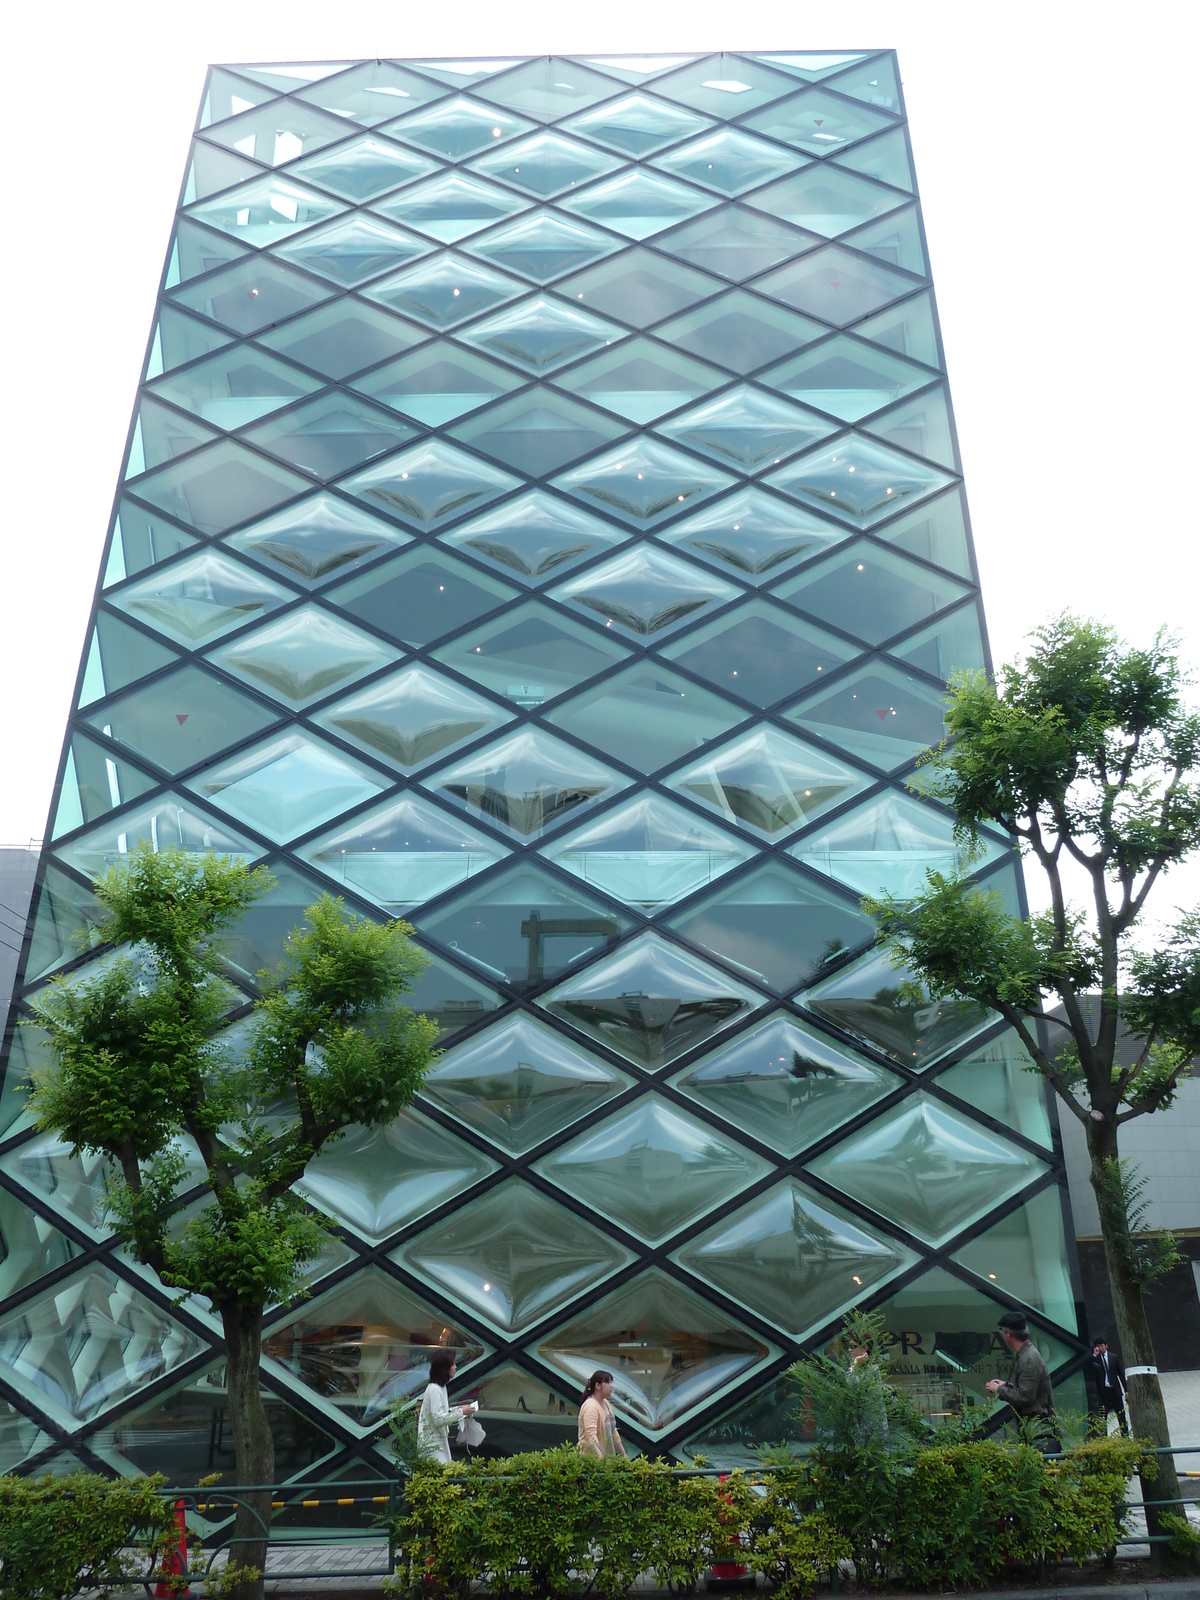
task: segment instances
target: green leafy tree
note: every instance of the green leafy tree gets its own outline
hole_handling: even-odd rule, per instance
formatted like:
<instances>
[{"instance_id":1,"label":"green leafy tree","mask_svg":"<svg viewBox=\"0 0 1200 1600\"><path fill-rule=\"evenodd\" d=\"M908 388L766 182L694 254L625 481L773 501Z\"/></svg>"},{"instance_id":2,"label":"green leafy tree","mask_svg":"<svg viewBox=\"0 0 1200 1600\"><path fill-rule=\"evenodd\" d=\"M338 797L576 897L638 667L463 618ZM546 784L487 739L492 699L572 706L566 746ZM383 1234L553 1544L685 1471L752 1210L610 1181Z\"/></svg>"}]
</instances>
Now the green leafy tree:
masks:
<instances>
[{"instance_id":1,"label":"green leafy tree","mask_svg":"<svg viewBox=\"0 0 1200 1600\"><path fill-rule=\"evenodd\" d=\"M225 1338L227 1395L239 1483L265 1485L274 1481L274 1442L259 1388L263 1309L303 1293L305 1270L323 1248L328 1224L303 1204L293 1187L316 1155L352 1124L387 1124L412 1099L430 1062L436 1027L400 1001L427 961L402 921L379 925L350 915L328 895L306 910L307 926L292 930L278 971L262 974L245 1050L238 1055L222 1044L222 1029L239 997L221 974L225 935L273 880L231 858L142 847L98 879L94 890L106 911L102 937L117 948L93 978L53 982L35 1007L37 1023L48 1033L51 1064L35 1085L32 1103L39 1123L77 1150L103 1154L111 1162L107 1198L115 1225L136 1257L182 1294L206 1296L221 1319ZM211 1192L206 1203L181 1218L186 1134L200 1151ZM239 1517L238 1538L253 1541L258 1517L270 1519L270 1493L254 1496ZM250 1541L236 1547L240 1564L264 1571L266 1550ZM244 1586L245 1594L261 1593L261 1578Z\"/></svg>"},{"instance_id":2,"label":"green leafy tree","mask_svg":"<svg viewBox=\"0 0 1200 1600\"><path fill-rule=\"evenodd\" d=\"M972 846L985 823L1009 831L1046 876L1051 909L1025 922L1007 913L1000 898L962 877L929 873L927 894L917 901L886 897L865 903L895 964L912 969L934 997L965 996L1000 1014L1015 1030L1034 1064L1085 1130L1119 1337L1130 1376L1128 1396L1134 1431L1161 1446L1170 1442L1143 1296L1145 1288L1174 1263L1171 1240L1150 1240L1140 1225L1139 1184L1120 1159L1119 1133L1129 1120L1168 1107L1200 1049L1200 916L1185 915L1152 954L1135 946L1135 930L1157 881L1200 845L1200 720L1183 706L1184 680L1171 641L1160 634L1149 649L1130 649L1110 628L1066 615L1038 630L1026 658L1002 669L994 683L981 673L960 675L950 687L947 743L930 754L914 786L954 807L960 841ZM1176 1472L1168 1456L1148 1497L1172 1499L1179 1493ZM1087 885L1088 904L1078 907L1069 900L1068 867ZM1131 1061L1117 1060L1122 1028L1136 1042Z\"/></svg>"}]
</instances>

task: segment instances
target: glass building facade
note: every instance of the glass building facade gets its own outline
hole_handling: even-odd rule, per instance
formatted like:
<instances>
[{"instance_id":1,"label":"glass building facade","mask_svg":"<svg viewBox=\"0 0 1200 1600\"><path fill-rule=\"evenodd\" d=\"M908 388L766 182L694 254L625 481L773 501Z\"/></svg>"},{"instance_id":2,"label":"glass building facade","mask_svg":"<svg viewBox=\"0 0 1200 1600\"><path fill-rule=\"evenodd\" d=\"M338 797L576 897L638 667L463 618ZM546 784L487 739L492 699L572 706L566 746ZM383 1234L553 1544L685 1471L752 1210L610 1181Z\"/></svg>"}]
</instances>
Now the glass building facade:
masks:
<instances>
[{"instance_id":1,"label":"glass building facade","mask_svg":"<svg viewBox=\"0 0 1200 1600\"><path fill-rule=\"evenodd\" d=\"M497 1450L571 1440L581 1383L596 1365L612 1368L625 1438L638 1449L732 1460L787 1432L781 1372L860 1304L886 1314L893 1376L933 1416L976 1404L1007 1359L993 1329L1004 1306L1026 1308L1051 1366L1070 1386L1081 1352L1054 1114L1011 1033L970 1004L920 1003L872 949L863 893L919 890L927 869L958 866L951 816L905 787L916 756L940 737L946 677L989 661L897 61L886 52L214 67L203 94L109 528L5 1043L0 1152L0 1466L164 1470L175 1480L232 1467L217 1323L127 1258L103 1219L104 1168L31 1127L21 1090L40 1040L15 1020L49 978L98 964L90 879L142 839L268 862L278 885L237 931L229 967L248 1011L256 974L323 889L368 917L405 916L431 957L415 1002L441 1024L443 1051L418 1102L387 1129L353 1131L313 1163L303 1192L338 1223L305 1301L270 1314L264 1365L281 1475L376 1471L388 1402L422 1389L430 1346L451 1344ZM1007 840L991 837L970 870L1018 906L1020 878Z\"/></svg>"}]
</instances>

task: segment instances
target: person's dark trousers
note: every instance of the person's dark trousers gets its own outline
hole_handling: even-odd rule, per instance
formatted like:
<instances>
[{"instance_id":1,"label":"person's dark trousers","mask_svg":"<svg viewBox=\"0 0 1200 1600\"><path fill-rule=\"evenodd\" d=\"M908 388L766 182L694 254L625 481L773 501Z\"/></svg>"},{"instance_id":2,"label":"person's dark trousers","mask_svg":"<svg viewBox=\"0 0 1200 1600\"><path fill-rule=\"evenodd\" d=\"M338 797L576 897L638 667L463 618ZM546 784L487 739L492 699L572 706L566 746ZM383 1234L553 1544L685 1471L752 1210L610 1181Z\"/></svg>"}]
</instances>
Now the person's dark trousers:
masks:
<instances>
[{"instance_id":1,"label":"person's dark trousers","mask_svg":"<svg viewBox=\"0 0 1200 1600\"><path fill-rule=\"evenodd\" d=\"M1107 1435L1108 1427L1108 1417L1111 1412L1116 1415L1121 1436L1129 1436L1129 1429L1122 1396L1114 1391L1107 1391L1102 1393L1101 1402L1104 1414L1104 1423L1103 1432Z\"/></svg>"}]
</instances>

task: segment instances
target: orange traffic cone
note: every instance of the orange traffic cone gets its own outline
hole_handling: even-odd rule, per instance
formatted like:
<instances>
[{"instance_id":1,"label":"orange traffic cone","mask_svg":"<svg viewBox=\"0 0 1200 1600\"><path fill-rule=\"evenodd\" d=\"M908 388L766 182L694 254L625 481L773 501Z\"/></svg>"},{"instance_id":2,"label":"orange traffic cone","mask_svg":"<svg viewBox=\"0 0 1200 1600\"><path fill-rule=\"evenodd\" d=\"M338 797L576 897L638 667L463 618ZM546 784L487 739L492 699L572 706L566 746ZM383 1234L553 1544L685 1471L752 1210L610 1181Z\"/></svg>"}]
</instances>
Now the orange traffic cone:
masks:
<instances>
[{"instance_id":1,"label":"orange traffic cone","mask_svg":"<svg viewBox=\"0 0 1200 1600\"><path fill-rule=\"evenodd\" d=\"M181 1575L187 1572L187 1532L184 1500L176 1500L174 1516L178 1542L164 1552L160 1568L164 1579ZM155 1600L184 1600L191 1595L190 1586L179 1587L161 1579L155 1587Z\"/></svg>"}]
</instances>

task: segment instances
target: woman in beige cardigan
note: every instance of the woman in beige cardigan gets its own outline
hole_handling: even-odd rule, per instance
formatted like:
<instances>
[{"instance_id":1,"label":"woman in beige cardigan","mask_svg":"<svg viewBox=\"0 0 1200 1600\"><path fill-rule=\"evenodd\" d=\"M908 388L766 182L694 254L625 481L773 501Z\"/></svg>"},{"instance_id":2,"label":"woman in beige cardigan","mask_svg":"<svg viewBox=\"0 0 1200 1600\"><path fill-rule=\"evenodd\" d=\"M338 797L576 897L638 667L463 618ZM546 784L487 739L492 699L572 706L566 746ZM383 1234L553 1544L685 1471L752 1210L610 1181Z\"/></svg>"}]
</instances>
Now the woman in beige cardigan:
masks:
<instances>
[{"instance_id":1,"label":"woman in beige cardigan","mask_svg":"<svg viewBox=\"0 0 1200 1600\"><path fill-rule=\"evenodd\" d=\"M589 1378L579 1415L578 1428L578 1450L602 1458L616 1454L626 1455L616 1424L610 1401L613 1387L613 1375L609 1372L599 1368Z\"/></svg>"}]
</instances>

